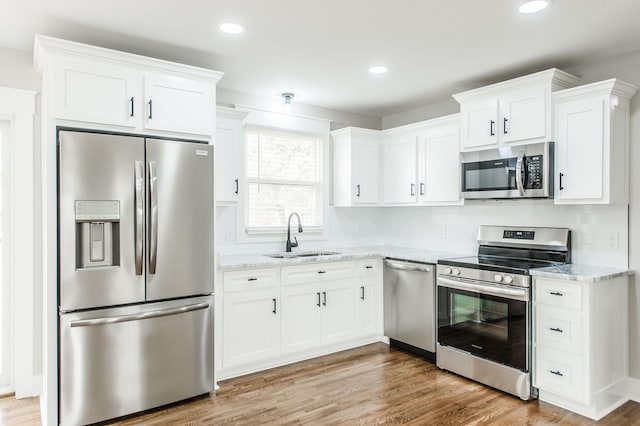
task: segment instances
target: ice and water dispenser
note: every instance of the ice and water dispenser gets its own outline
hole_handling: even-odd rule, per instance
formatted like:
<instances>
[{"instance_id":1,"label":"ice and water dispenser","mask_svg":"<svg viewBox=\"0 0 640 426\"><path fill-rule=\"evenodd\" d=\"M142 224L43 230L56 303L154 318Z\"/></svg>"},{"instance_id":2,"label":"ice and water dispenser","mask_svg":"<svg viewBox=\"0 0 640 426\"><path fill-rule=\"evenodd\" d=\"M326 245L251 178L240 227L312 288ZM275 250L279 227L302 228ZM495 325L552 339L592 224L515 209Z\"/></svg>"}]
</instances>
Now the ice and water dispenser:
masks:
<instances>
[{"instance_id":1,"label":"ice and water dispenser","mask_svg":"<svg viewBox=\"0 0 640 426\"><path fill-rule=\"evenodd\" d=\"M97 267L119 266L120 258L119 254L120 250L119 228L120 222L120 202L116 200L103 200L97 201L75 200L76 242L76 269L83 269Z\"/></svg>"}]
</instances>

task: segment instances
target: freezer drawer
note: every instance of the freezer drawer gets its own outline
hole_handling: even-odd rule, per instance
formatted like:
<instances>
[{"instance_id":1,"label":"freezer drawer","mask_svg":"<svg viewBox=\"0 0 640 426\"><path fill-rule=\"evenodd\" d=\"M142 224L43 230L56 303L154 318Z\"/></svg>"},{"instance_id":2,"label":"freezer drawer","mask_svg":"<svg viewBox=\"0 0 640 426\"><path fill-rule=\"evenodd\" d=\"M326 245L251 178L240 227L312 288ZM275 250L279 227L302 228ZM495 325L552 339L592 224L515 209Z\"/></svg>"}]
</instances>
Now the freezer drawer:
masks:
<instances>
[{"instance_id":1,"label":"freezer drawer","mask_svg":"<svg viewBox=\"0 0 640 426\"><path fill-rule=\"evenodd\" d=\"M213 348L213 325L214 311L213 295L165 302L60 315L60 399L59 412L61 425L74 425L92 423L133 413L210 392L214 387Z\"/></svg>"}]
</instances>

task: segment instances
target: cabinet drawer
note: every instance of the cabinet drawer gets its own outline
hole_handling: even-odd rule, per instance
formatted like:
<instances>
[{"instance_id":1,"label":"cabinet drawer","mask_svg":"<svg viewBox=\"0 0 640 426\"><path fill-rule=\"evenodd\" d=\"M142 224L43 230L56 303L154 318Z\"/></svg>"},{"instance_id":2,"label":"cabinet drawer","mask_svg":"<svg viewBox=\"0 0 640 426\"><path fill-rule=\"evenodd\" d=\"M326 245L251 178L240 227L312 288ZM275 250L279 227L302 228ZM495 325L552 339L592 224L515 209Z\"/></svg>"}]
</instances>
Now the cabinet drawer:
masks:
<instances>
[{"instance_id":1,"label":"cabinet drawer","mask_svg":"<svg viewBox=\"0 0 640 426\"><path fill-rule=\"evenodd\" d=\"M535 336L537 345L542 345L552 348L571 352L577 354L582 354L583 336L583 316L581 311L558 308L549 306L542 305L536 307L536 331Z\"/></svg>"},{"instance_id":2,"label":"cabinet drawer","mask_svg":"<svg viewBox=\"0 0 640 426\"><path fill-rule=\"evenodd\" d=\"M535 288L536 303L546 304L561 307L576 309L582 309L582 288L580 284L564 281L557 281L542 279L536 279L534 284Z\"/></svg>"},{"instance_id":3,"label":"cabinet drawer","mask_svg":"<svg viewBox=\"0 0 640 426\"><path fill-rule=\"evenodd\" d=\"M335 262L333 263L328 263L308 264L296 266L282 267L282 277L281 281L282 285L289 285L307 283L321 282L331 280L355 277L356 271L356 262Z\"/></svg>"},{"instance_id":4,"label":"cabinet drawer","mask_svg":"<svg viewBox=\"0 0 640 426\"><path fill-rule=\"evenodd\" d=\"M377 259L372 259L360 260L358 263L358 276L376 276L381 269L381 260L376 258Z\"/></svg>"},{"instance_id":5,"label":"cabinet drawer","mask_svg":"<svg viewBox=\"0 0 640 426\"><path fill-rule=\"evenodd\" d=\"M585 396L583 380L584 375L583 358L580 356L552 349L536 347L536 351L535 372L534 370L535 384L541 391L545 391L566 397L577 401L584 402Z\"/></svg>"},{"instance_id":6,"label":"cabinet drawer","mask_svg":"<svg viewBox=\"0 0 640 426\"><path fill-rule=\"evenodd\" d=\"M275 287L278 283L278 268L264 268L262 269L258 269L235 271L224 272L223 280L224 282L224 292L242 291L247 290Z\"/></svg>"}]
</instances>

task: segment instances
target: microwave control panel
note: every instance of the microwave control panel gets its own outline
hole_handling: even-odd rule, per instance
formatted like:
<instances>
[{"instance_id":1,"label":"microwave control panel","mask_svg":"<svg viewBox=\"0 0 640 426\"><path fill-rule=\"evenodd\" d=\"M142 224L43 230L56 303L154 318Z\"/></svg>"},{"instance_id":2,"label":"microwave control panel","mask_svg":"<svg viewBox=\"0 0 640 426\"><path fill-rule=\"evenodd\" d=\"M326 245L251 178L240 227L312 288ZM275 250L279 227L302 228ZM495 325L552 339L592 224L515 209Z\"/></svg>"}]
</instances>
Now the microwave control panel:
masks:
<instances>
[{"instance_id":1,"label":"microwave control panel","mask_svg":"<svg viewBox=\"0 0 640 426\"><path fill-rule=\"evenodd\" d=\"M542 176L543 162L543 155L534 155L536 156L527 157L527 170L526 189L539 189L543 188L543 180Z\"/></svg>"}]
</instances>

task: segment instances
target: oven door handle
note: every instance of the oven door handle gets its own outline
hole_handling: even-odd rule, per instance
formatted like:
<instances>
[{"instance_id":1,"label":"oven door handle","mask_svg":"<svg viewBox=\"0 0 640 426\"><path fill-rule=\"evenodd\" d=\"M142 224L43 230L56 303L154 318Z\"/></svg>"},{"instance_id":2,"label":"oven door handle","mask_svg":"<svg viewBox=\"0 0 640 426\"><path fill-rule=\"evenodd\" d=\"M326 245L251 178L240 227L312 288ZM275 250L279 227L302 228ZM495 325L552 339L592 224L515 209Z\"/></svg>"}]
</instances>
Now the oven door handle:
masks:
<instances>
[{"instance_id":1,"label":"oven door handle","mask_svg":"<svg viewBox=\"0 0 640 426\"><path fill-rule=\"evenodd\" d=\"M517 158L515 175L516 185L520 196L524 197L525 193L524 184L522 176L523 174L524 158L523 154Z\"/></svg>"},{"instance_id":2,"label":"oven door handle","mask_svg":"<svg viewBox=\"0 0 640 426\"><path fill-rule=\"evenodd\" d=\"M500 297L522 301L528 301L528 289L523 288L521 289L513 289L490 285L478 284L462 281L455 280L443 277L438 277L437 280L438 286L452 288Z\"/></svg>"}]
</instances>

